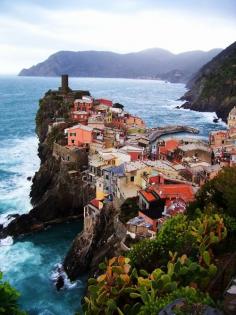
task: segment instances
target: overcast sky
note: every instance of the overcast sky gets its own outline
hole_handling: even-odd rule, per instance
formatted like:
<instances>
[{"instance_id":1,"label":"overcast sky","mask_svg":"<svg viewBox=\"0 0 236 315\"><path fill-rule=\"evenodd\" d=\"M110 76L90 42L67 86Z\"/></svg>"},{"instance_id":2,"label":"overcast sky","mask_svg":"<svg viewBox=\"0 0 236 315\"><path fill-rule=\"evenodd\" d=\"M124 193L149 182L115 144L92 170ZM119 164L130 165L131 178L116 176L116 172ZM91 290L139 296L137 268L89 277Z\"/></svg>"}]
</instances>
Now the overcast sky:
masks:
<instances>
[{"instance_id":1,"label":"overcast sky","mask_svg":"<svg viewBox=\"0 0 236 315\"><path fill-rule=\"evenodd\" d=\"M236 40L236 0L99 0L66 0L0 0L0 73L18 73L22 68L26 68L44 60L51 54L59 50L106 50L123 53L137 51L154 47L164 48L175 53L192 50L209 50L213 48L224 48Z\"/></svg>"}]
</instances>

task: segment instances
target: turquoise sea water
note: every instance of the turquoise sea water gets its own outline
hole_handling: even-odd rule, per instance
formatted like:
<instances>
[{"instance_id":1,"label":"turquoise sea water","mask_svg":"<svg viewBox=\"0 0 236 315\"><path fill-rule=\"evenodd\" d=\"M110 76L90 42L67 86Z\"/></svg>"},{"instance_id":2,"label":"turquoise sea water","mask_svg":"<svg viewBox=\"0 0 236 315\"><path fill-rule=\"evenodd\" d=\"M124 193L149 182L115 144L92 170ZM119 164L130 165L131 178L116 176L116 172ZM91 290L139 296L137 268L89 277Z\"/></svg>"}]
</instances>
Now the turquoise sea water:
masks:
<instances>
[{"instance_id":1,"label":"turquoise sea water","mask_svg":"<svg viewBox=\"0 0 236 315\"><path fill-rule=\"evenodd\" d=\"M37 139L34 132L35 126L34 118L38 107L38 101L48 89L56 89L60 84L59 78L29 78L8 76L10 77L0 77L0 224L6 223L6 214L15 213L23 213L29 211L31 207L29 197L31 183L27 180L27 176L32 176L39 166L39 161L37 155ZM40 233L20 239L12 245L0 247L0 269L4 272L5 278L22 293L21 304L31 315L72 315L79 307L85 281L84 277L79 280L76 287L58 292L56 291L50 278L53 272L55 264L60 263L67 251L74 237L82 229L82 223L77 223L61 225ZM216 124L212 122L214 113L199 113L187 110L179 110L174 108L182 102L175 101L186 92L183 84L172 84L159 81L118 79L72 78L69 85L75 89L87 89L96 97L110 98L115 102L121 102L129 112L141 116L146 122L148 126L159 126L169 124L187 124L200 129L200 137L207 137L209 131L224 128L224 123Z\"/></svg>"}]
</instances>

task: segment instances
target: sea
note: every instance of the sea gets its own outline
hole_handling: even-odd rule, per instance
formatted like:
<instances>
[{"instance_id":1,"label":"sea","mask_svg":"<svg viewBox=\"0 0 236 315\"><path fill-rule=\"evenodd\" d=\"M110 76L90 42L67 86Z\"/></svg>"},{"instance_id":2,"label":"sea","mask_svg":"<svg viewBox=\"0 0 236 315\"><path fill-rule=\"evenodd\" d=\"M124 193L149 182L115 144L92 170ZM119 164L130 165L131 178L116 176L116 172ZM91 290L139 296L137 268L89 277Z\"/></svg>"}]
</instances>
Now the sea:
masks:
<instances>
[{"instance_id":1,"label":"sea","mask_svg":"<svg viewBox=\"0 0 236 315\"><path fill-rule=\"evenodd\" d=\"M37 153L38 140L35 131L35 117L38 107L38 101L48 89L57 89L60 85L60 78L0 76L0 224L8 225L7 214L21 214L26 213L32 208L29 197L31 182L27 178L32 177L39 167L40 162ZM62 262L76 234L82 230L83 222L74 222L55 226L37 234L21 237L13 242L7 241L0 246L0 270L4 275L4 279L21 292L20 306L31 315L71 315L80 309L80 300L84 293L86 282L86 274L74 283L67 282L66 289L58 292L54 287L55 267ZM203 113L175 108L183 103L177 100L186 92L185 84L172 84L167 82L154 80L115 79L105 78L71 78L69 84L72 89L82 89L89 90L94 97L107 98L124 105L126 110L143 118L148 127L154 127L168 125L188 125L199 129L198 137L207 140L209 131L221 129L226 127L223 122L213 123L214 113Z\"/></svg>"}]
</instances>

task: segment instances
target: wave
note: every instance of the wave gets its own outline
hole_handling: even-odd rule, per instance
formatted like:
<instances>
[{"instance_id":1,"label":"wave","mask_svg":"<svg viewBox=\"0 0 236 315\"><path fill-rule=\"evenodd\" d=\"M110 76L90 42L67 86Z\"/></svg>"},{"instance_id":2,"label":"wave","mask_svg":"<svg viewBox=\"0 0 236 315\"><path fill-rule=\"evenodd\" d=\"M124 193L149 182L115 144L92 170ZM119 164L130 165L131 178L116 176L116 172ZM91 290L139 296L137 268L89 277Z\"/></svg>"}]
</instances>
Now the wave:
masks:
<instances>
[{"instance_id":1,"label":"wave","mask_svg":"<svg viewBox=\"0 0 236 315\"><path fill-rule=\"evenodd\" d=\"M14 242L12 237L10 236L5 237L7 238L1 239L0 240L0 246L11 246L13 243Z\"/></svg>"},{"instance_id":2,"label":"wave","mask_svg":"<svg viewBox=\"0 0 236 315\"><path fill-rule=\"evenodd\" d=\"M4 226L2 227L4 228L8 226L10 222L14 220L14 217L10 215L7 213L5 214L0 215L0 225Z\"/></svg>"},{"instance_id":3,"label":"wave","mask_svg":"<svg viewBox=\"0 0 236 315\"><path fill-rule=\"evenodd\" d=\"M54 270L52 273L50 278L58 290L64 289L71 290L80 287L82 283L80 280L74 281L72 283L68 277L62 265L62 264L59 263L55 265L55 269ZM61 284L60 285L60 286L57 285ZM60 284L59 282L60 280Z\"/></svg>"},{"instance_id":4,"label":"wave","mask_svg":"<svg viewBox=\"0 0 236 315\"><path fill-rule=\"evenodd\" d=\"M37 154L38 141L36 137L31 136L20 139L14 139L1 142L0 153L0 171L1 169L0 178L0 212L5 215L6 214L23 213L29 211L31 207L29 196L31 183L26 177L32 177L39 166L39 161ZM0 220L4 220L5 216L1 216Z\"/></svg>"}]
</instances>

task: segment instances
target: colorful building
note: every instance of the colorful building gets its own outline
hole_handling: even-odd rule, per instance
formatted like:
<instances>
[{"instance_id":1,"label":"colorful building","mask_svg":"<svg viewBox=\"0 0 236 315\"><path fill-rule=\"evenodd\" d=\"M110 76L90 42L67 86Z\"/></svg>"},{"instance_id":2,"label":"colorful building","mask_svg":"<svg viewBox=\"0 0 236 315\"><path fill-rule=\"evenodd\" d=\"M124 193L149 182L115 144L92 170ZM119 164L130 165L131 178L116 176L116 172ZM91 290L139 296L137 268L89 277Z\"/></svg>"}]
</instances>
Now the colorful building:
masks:
<instances>
[{"instance_id":1,"label":"colorful building","mask_svg":"<svg viewBox=\"0 0 236 315\"><path fill-rule=\"evenodd\" d=\"M92 141L92 133L93 129L87 126L82 125L81 123L70 128L65 129L65 132L68 136L68 146L80 146L86 144L90 144Z\"/></svg>"},{"instance_id":2,"label":"colorful building","mask_svg":"<svg viewBox=\"0 0 236 315\"><path fill-rule=\"evenodd\" d=\"M236 106L234 106L230 112L228 116L228 126L229 128L233 128L236 127Z\"/></svg>"},{"instance_id":3,"label":"colorful building","mask_svg":"<svg viewBox=\"0 0 236 315\"><path fill-rule=\"evenodd\" d=\"M91 97L87 97L83 96L82 99L76 99L74 102L74 106L73 111L84 111L88 113L90 113L92 111L93 105L93 99Z\"/></svg>"},{"instance_id":4,"label":"colorful building","mask_svg":"<svg viewBox=\"0 0 236 315\"><path fill-rule=\"evenodd\" d=\"M71 114L71 118L72 120L81 124L87 125L88 121L89 113L85 111L72 111Z\"/></svg>"},{"instance_id":5,"label":"colorful building","mask_svg":"<svg viewBox=\"0 0 236 315\"><path fill-rule=\"evenodd\" d=\"M229 132L226 130L220 130L216 131L210 132L209 137L209 142L211 147L220 147L227 143L226 142L226 141L229 137Z\"/></svg>"},{"instance_id":6,"label":"colorful building","mask_svg":"<svg viewBox=\"0 0 236 315\"><path fill-rule=\"evenodd\" d=\"M163 140L163 141L158 143L157 148L157 159L166 160L173 160L175 156L174 154L176 149L177 149L180 144L180 140L176 139L166 139L168 140Z\"/></svg>"},{"instance_id":7,"label":"colorful building","mask_svg":"<svg viewBox=\"0 0 236 315\"><path fill-rule=\"evenodd\" d=\"M130 155L131 159L131 161L143 160L145 157L144 148L142 147L137 147L128 145L123 147L119 150L126 153Z\"/></svg>"}]
</instances>

